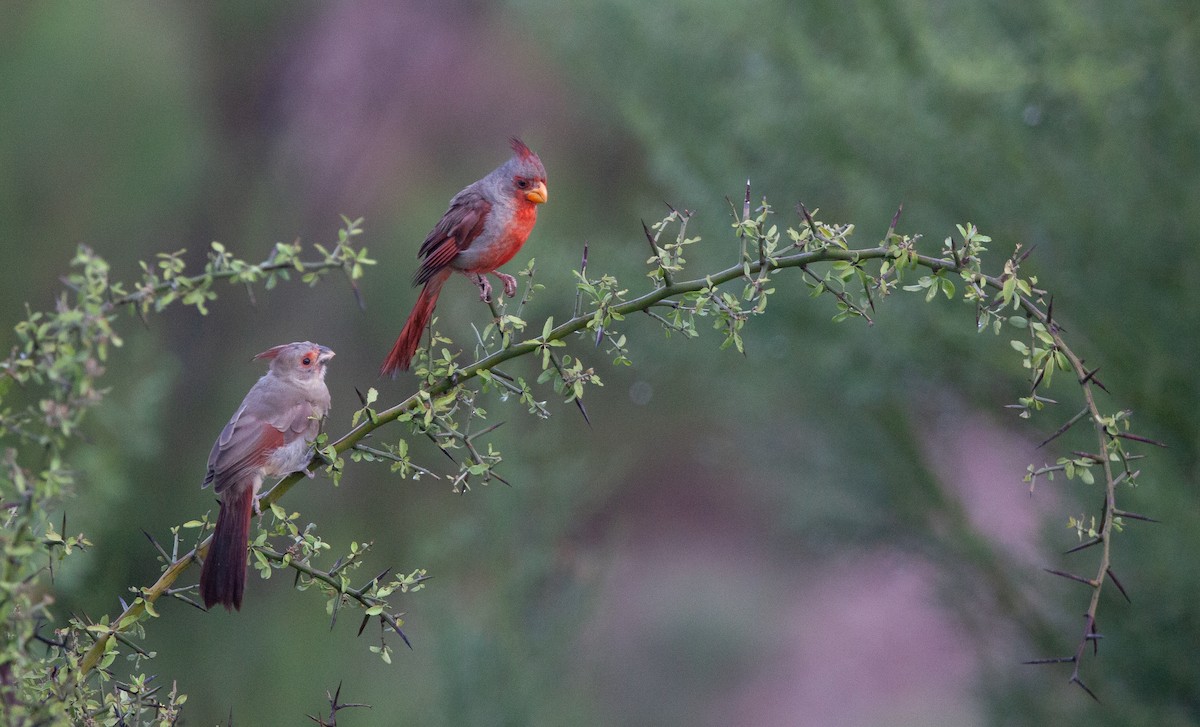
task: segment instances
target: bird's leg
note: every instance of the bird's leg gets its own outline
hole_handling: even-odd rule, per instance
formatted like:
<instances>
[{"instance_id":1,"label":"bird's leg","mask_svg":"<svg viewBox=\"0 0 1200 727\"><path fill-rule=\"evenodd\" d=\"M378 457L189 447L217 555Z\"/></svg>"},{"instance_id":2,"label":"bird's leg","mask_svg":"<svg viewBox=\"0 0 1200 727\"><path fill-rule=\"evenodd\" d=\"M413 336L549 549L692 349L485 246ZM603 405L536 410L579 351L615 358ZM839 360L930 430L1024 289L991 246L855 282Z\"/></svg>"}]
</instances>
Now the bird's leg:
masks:
<instances>
[{"instance_id":1,"label":"bird's leg","mask_svg":"<svg viewBox=\"0 0 1200 727\"><path fill-rule=\"evenodd\" d=\"M480 300L486 303L491 303L491 287L485 276L487 275L477 274L471 274L470 277L480 289Z\"/></svg>"},{"instance_id":2,"label":"bird's leg","mask_svg":"<svg viewBox=\"0 0 1200 727\"><path fill-rule=\"evenodd\" d=\"M497 271L493 271L493 274L503 283L505 294L505 296L511 299L515 297L517 290L517 281L513 276Z\"/></svg>"}]
</instances>

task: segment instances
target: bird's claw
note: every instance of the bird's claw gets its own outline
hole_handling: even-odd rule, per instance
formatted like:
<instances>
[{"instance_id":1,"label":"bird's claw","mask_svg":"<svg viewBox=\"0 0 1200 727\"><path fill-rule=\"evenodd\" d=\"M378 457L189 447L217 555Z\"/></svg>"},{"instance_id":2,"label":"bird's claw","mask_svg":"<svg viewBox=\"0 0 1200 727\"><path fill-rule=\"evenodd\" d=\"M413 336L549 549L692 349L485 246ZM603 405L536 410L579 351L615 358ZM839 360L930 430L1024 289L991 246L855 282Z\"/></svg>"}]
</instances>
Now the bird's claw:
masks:
<instances>
[{"instance_id":1,"label":"bird's claw","mask_svg":"<svg viewBox=\"0 0 1200 727\"><path fill-rule=\"evenodd\" d=\"M487 280L485 275L476 275L474 281L480 290L480 298L482 302L489 303L491 302L491 288L490 284Z\"/></svg>"},{"instance_id":2,"label":"bird's claw","mask_svg":"<svg viewBox=\"0 0 1200 727\"><path fill-rule=\"evenodd\" d=\"M517 290L517 280L512 276L504 273L498 272L493 273L502 281L506 297L511 298L515 297Z\"/></svg>"}]
</instances>

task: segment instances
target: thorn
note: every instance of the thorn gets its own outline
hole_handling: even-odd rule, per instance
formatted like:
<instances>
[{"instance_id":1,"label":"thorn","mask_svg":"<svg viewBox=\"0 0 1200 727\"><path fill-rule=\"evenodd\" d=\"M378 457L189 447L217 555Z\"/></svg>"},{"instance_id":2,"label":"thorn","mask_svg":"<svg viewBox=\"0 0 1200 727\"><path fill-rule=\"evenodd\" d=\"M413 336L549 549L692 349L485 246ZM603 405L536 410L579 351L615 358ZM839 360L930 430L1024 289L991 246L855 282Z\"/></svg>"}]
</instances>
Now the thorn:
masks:
<instances>
[{"instance_id":1,"label":"thorn","mask_svg":"<svg viewBox=\"0 0 1200 727\"><path fill-rule=\"evenodd\" d=\"M1087 452L1075 450L1071 453L1080 458L1089 459L1097 463L1103 463L1105 460L1101 456Z\"/></svg>"},{"instance_id":2,"label":"thorn","mask_svg":"<svg viewBox=\"0 0 1200 727\"><path fill-rule=\"evenodd\" d=\"M903 203L900 203L890 222L889 233L893 233L897 226L903 210Z\"/></svg>"},{"instance_id":3,"label":"thorn","mask_svg":"<svg viewBox=\"0 0 1200 727\"><path fill-rule=\"evenodd\" d=\"M361 636L364 630L370 619L370 615L364 615L356 636Z\"/></svg>"},{"instance_id":4,"label":"thorn","mask_svg":"<svg viewBox=\"0 0 1200 727\"><path fill-rule=\"evenodd\" d=\"M390 566L382 571L372 579L365 584L361 590L366 590L367 587L374 583L377 583L381 580L392 570L392 566Z\"/></svg>"},{"instance_id":5,"label":"thorn","mask_svg":"<svg viewBox=\"0 0 1200 727\"><path fill-rule=\"evenodd\" d=\"M1024 262L1031 254L1037 246L1037 243L1034 243L1018 257L1015 261L1018 265Z\"/></svg>"},{"instance_id":6,"label":"thorn","mask_svg":"<svg viewBox=\"0 0 1200 727\"><path fill-rule=\"evenodd\" d=\"M150 542L167 563L171 563L171 559L166 552L151 534L143 528L142 530L143 533ZM64 526L65 524L65 517L64 519Z\"/></svg>"},{"instance_id":7,"label":"thorn","mask_svg":"<svg viewBox=\"0 0 1200 727\"><path fill-rule=\"evenodd\" d=\"M1126 432L1122 432L1115 435L1116 437L1144 443L1163 448L1168 448L1167 444L1145 437Z\"/></svg>"},{"instance_id":8,"label":"thorn","mask_svg":"<svg viewBox=\"0 0 1200 727\"><path fill-rule=\"evenodd\" d=\"M1049 330L1053 328L1052 316L1053 314L1053 306L1054 300L1053 295L1050 294L1047 308L1045 324L1046 328Z\"/></svg>"},{"instance_id":9,"label":"thorn","mask_svg":"<svg viewBox=\"0 0 1200 727\"><path fill-rule=\"evenodd\" d=\"M1057 657L1029 660L1022 662L1025 665L1043 665L1063 663L1072 663L1076 662L1076 656L1069 656L1067 657Z\"/></svg>"},{"instance_id":10,"label":"thorn","mask_svg":"<svg viewBox=\"0 0 1200 727\"><path fill-rule=\"evenodd\" d=\"M466 437L467 441L472 441L477 438L489 434L505 424L504 420L499 422L491 425L480 431Z\"/></svg>"},{"instance_id":11,"label":"thorn","mask_svg":"<svg viewBox=\"0 0 1200 727\"><path fill-rule=\"evenodd\" d=\"M583 250L580 269L580 274L581 278L586 278L586 272L588 260L589 243L585 239ZM577 288L576 292L575 303L573 310L573 318L578 318L581 310L581 304L582 290ZM643 221L643 228L645 226Z\"/></svg>"},{"instance_id":12,"label":"thorn","mask_svg":"<svg viewBox=\"0 0 1200 727\"><path fill-rule=\"evenodd\" d=\"M644 221L641 222L645 236L650 246L652 254L656 261L663 278L663 283L669 286L673 284L673 280L671 275L665 268L662 260L660 256L661 252L650 230Z\"/></svg>"},{"instance_id":13,"label":"thorn","mask_svg":"<svg viewBox=\"0 0 1200 727\"><path fill-rule=\"evenodd\" d=\"M1048 367L1044 367L1039 370L1031 385L1031 393L1036 392L1038 386L1044 378L1046 371Z\"/></svg>"},{"instance_id":14,"label":"thorn","mask_svg":"<svg viewBox=\"0 0 1200 727\"><path fill-rule=\"evenodd\" d=\"M190 605L201 611L207 611L202 605L188 597L183 595L182 591L188 590L193 587L189 586L181 589L167 590L166 594Z\"/></svg>"},{"instance_id":15,"label":"thorn","mask_svg":"<svg viewBox=\"0 0 1200 727\"><path fill-rule=\"evenodd\" d=\"M343 597L339 594L336 599L331 618L330 631L334 630L338 615L343 603Z\"/></svg>"},{"instance_id":16,"label":"thorn","mask_svg":"<svg viewBox=\"0 0 1200 727\"><path fill-rule=\"evenodd\" d=\"M1075 553L1102 542L1102 538L1097 537L1071 548L1063 553L1065 554L1063 555Z\"/></svg>"},{"instance_id":17,"label":"thorn","mask_svg":"<svg viewBox=\"0 0 1200 727\"><path fill-rule=\"evenodd\" d=\"M592 426L590 419L585 407L580 399L576 398L575 403L579 411L583 417L587 425L591 428Z\"/></svg>"},{"instance_id":18,"label":"thorn","mask_svg":"<svg viewBox=\"0 0 1200 727\"><path fill-rule=\"evenodd\" d=\"M1163 521L1133 512L1118 510L1114 510L1113 515L1125 518L1153 523L1160 523Z\"/></svg>"},{"instance_id":19,"label":"thorn","mask_svg":"<svg viewBox=\"0 0 1200 727\"><path fill-rule=\"evenodd\" d=\"M743 210L743 220L749 219L750 213L751 183L751 179L747 178L746 182L744 203Z\"/></svg>"},{"instance_id":20,"label":"thorn","mask_svg":"<svg viewBox=\"0 0 1200 727\"><path fill-rule=\"evenodd\" d=\"M1096 695L1087 687L1079 677L1077 673L1071 677L1070 682L1076 684L1082 689L1094 700L1098 703L1100 703L1100 701Z\"/></svg>"},{"instance_id":21,"label":"thorn","mask_svg":"<svg viewBox=\"0 0 1200 727\"><path fill-rule=\"evenodd\" d=\"M1052 441L1066 432L1076 423L1088 414L1088 409L1085 407L1049 437L1041 442L1037 447L1039 449Z\"/></svg>"},{"instance_id":22,"label":"thorn","mask_svg":"<svg viewBox=\"0 0 1200 727\"><path fill-rule=\"evenodd\" d=\"M400 628L398 624L390 614L385 612L380 615L381 619L395 632L399 635L408 647L412 650L412 645L407 637Z\"/></svg>"},{"instance_id":23,"label":"thorn","mask_svg":"<svg viewBox=\"0 0 1200 727\"><path fill-rule=\"evenodd\" d=\"M358 387L353 387L360 401L361 406L365 408L368 404L365 395L360 391Z\"/></svg>"},{"instance_id":24,"label":"thorn","mask_svg":"<svg viewBox=\"0 0 1200 727\"><path fill-rule=\"evenodd\" d=\"M1125 598L1128 603L1132 603L1131 599L1122 585L1115 575L1110 567L1106 571L1107 575Z\"/></svg>"},{"instance_id":25,"label":"thorn","mask_svg":"<svg viewBox=\"0 0 1200 727\"><path fill-rule=\"evenodd\" d=\"M657 245L649 228L644 220L640 220L644 234L650 246L652 252L656 257L659 251Z\"/></svg>"},{"instance_id":26,"label":"thorn","mask_svg":"<svg viewBox=\"0 0 1200 727\"><path fill-rule=\"evenodd\" d=\"M351 279L350 281L350 285L353 295L358 306L361 311L365 312L366 310L365 300L355 280Z\"/></svg>"},{"instance_id":27,"label":"thorn","mask_svg":"<svg viewBox=\"0 0 1200 727\"><path fill-rule=\"evenodd\" d=\"M1062 571L1048 568L1043 568L1043 570L1051 574L1088 585L1095 589L1096 583L1089 579Z\"/></svg>"}]
</instances>

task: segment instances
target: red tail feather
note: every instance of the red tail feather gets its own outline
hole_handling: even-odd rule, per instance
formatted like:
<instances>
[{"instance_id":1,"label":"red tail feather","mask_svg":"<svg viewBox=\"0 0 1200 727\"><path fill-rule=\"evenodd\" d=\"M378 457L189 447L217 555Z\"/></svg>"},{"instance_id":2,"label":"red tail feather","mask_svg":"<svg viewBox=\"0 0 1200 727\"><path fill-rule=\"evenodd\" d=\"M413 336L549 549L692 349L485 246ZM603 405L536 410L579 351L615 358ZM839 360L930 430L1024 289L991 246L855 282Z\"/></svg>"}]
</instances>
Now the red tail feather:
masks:
<instances>
[{"instance_id":1,"label":"red tail feather","mask_svg":"<svg viewBox=\"0 0 1200 727\"><path fill-rule=\"evenodd\" d=\"M403 328L392 349L380 369L381 375L393 377L399 372L408 370L421 338L432 316L441 288L451 273L450 268L445 268L432 276L425 284Z\"/></svg>"},{"instance_id":2,"label":"red tail feather","mask_svg":"<svg viewBox=\"0 0 1200 727\"><path fill-rule=\"evenodd\" d=\"M229 610L240 609L246 580L248 539L254 493L250 482L240 486L244 491L235 498L222 498L221 508L200 577L200 595L207 609L216 603L222 604Z\"/></svg>"}]
</instances>

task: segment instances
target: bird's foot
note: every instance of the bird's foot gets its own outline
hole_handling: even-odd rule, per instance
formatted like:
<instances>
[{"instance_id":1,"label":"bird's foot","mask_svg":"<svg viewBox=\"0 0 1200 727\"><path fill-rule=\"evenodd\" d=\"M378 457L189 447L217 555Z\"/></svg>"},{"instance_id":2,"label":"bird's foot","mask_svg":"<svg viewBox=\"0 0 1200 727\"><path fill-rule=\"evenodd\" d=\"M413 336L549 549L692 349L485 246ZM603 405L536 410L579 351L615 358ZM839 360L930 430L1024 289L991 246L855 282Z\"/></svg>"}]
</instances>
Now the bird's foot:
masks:
<instances>
[{"instance_id":1,"label":"bird's foot","mask_svg":"<svg viewBox=\"0 0 1200 727\"><path fill-rule=\"evenodd\" d=\"M491 302L491 288L490 284L487 280L485 275L474 275L471 277L480 290L480 298L482 302L489 303Z\"/></svg>"},{"instance_id":2,"label":"bird's foot","mask_svg":"<svg viewBox=\"0 0 1200 727\"><path fill-rule=\"evenodd\" d=\"M513 276L497 271L493 273L502 281L504 288L505 296L511 299L515 297L517 290L517 281Z\"/></svg>"}]
</instances>

